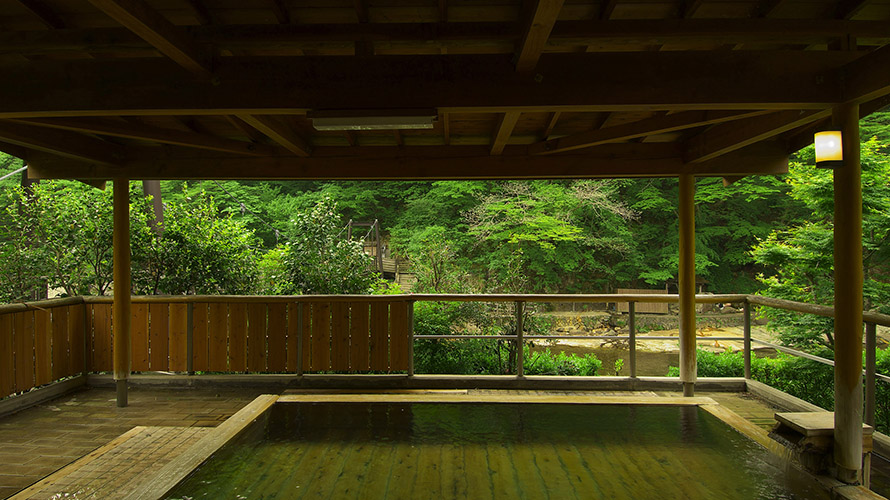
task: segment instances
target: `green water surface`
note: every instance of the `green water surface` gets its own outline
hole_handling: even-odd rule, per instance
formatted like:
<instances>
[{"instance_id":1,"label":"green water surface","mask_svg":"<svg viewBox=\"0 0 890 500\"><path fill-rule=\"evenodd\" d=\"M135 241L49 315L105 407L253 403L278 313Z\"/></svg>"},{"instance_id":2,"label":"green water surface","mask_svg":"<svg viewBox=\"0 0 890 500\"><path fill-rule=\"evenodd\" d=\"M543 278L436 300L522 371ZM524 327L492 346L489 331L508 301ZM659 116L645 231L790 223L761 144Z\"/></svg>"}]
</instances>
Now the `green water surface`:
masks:
<instances>
[{"instance_id":1,"label":"green water surface","mask_svg":"<svg viewBox=\"0 0 890 500\"><path fill-rule=\"evenodd\" d=\"M775 458L717 418L695 407L561 404L501 404L279 403L172 491L169 498L180 499L402 498L409 499L474 498L634 499L707 498L732 499L795 499L828 498L827 494L794 469L774 467Z\"/></svg>"}]
</instances>

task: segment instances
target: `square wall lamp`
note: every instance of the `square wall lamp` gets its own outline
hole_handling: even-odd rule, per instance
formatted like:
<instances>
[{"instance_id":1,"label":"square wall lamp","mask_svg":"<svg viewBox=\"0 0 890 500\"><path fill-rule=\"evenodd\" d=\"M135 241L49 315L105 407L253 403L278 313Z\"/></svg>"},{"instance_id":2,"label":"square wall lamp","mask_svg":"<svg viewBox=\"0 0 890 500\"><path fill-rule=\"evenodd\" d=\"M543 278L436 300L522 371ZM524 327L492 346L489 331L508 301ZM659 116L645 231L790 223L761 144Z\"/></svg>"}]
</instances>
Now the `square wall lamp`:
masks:
<instances>
[{"instance_id":1,"label":"square wall lamp","mask_svg":"<svg viewBox=\"0 0 890 500\"><path fill-rule=\"evenodd\" d=\"M815 133L815 145L816 167L823 168L833 169L843 166L843 158L842 135L841 131L837 130L830 130Z\"/></svg>"}]
</instances>

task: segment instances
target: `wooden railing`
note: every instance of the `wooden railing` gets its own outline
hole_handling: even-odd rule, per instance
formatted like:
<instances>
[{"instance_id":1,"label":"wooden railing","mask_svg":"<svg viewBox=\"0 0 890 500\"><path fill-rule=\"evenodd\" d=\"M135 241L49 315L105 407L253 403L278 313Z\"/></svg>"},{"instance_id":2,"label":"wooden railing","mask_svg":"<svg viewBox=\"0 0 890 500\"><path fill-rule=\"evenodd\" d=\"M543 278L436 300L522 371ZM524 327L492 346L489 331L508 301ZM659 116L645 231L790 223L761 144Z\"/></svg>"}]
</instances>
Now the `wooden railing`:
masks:
<instances>
[{"instance_id":1,"label":"wooden railing","mask_svg":"<svg viewBox=\"0 0 890 500\"><path fill-rule=\"evenodd\" d=\"M516 343L518 351L526 340L570 338L628 340L630 377L636 377L636 347L635 304L677 302L677 295L600 294L596 295L441 295L417 294L376 296L187 296L133 297L131 333L132 371L149 371L245 373L293 373L301 375L308 372L389 373L414 373L413 347L416 339L505 339ZM0 398L62 379L90 372L112 371L113 336L112 297L76 297L20 304L0 305ZM591 336L525 335L522 324L524 304L536 302L628 303L628 335ZM517 327L512 335L413 335L413 303L419 301L464 301L515 304ZM698 303L744 303L744 337L708 337L695 340L743 340L746 378L750 378L751 343L758 343L830 365L832 361L751 338L751 305L770 307L831 317L834 308L750 295L697 295ZM874 414L875 381L890 379L875 372L876 325L890 326L890 316L866 312L863 316L866 327L866 361L865 365L866 419ZM523 376L523 356L517 356L514 374ZM675 337L650 337L646 340L679 340Z\"/></svg>"},{"instance_id":2,"label":"wooden railing","mask_svg":"<svg viewBox=\"0 0 890 500\"><path fill-rule=\"evenodd\" d=\"M69 299L49 300L31 304L0 305L0 397L21 392L68 377L82 374L86 368L86 328L83 299L78 297Z\"/></svg>"},{"instance_id":3,"label":"wooden railing","mask_svg":"<svg viewBox=\"0 0 890 500\"><path fill-rule=\"evenodd\" d=\"M181 296L177 297L134 297L132 307L131 342L133 371L218 372L247 373L282 372L395 372L408 370L410 353L410 300L404 296ZM89 371L112 371L111 297L89 297L85 299L93 339Z\"/></svg>"}]
</instances>

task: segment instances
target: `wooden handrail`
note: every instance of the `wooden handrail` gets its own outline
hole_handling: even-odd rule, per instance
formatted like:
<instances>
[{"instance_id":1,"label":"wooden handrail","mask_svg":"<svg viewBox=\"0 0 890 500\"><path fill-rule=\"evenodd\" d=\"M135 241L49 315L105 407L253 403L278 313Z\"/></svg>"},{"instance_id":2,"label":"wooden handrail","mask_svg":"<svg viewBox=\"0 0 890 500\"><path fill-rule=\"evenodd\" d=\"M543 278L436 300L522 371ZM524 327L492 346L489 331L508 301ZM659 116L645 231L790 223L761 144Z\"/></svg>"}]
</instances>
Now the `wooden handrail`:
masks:
<instances>
[{"instance_id":1,"label":"wooden handrail","mask_svg":"<svg viewBox=\"0 0 890 500\"><path fill-rule=\"evenodd\" d=\"M73 297L58 298L9 304L0 304L0 314L20 312L31 310L37 310L70 305L83 304L85 300L83 296L77 296Z\"/></svg>"},{"instance_id":2,"label":"wooden handrail","mask_svg":"<svg viewBox=\"0 0 890 500\"><path fill-rule=\"evenodd\" d=\"M391 295L265 295L259 296L223 295L133 296L132 303L281 303L304 302L370 302L427 301L483 302L527 302L550 303L556 302L593 303L628 302L655 303L678 303L678 294L401 294ZM697 294L696 303L716 303L747 302L755 305L776 308L834 318L834 307L748 294ZM0 305L0 314L82 303L113 303L113 296L79 296L73 297ZM864 311L862 321L890 327L890 315Z\"/></svg>"}]
</instances>

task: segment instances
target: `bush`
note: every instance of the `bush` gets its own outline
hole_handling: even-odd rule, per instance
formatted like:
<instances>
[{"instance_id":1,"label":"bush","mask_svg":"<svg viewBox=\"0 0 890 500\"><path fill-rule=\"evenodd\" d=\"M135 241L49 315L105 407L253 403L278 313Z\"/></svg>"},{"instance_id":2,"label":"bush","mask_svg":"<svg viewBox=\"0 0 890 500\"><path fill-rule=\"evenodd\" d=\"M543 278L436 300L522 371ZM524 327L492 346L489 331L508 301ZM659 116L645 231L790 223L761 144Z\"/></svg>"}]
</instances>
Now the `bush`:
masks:
<instances>
[{"instance_id":1,"label":"bush","mask_svg":"<svg viewBox=\"0 0 890 500\"><path fill-rule=\"evenodd\" d=\"M512 340L494 339L423 339L414 342L415 373L459 374L513 374L515 362L512 358L513 344ZM414 318L414 330L417 335L449 335L456 334L467 325L479 311L469 308L473 303L433 302L421 302L415 305ZM527 344L524 348L525 364L525 373L531 375L596 375L602 363L593 355L578 356L562 353L555 355L548 350L533 353Z\"/></svg>"}]
</instances>

